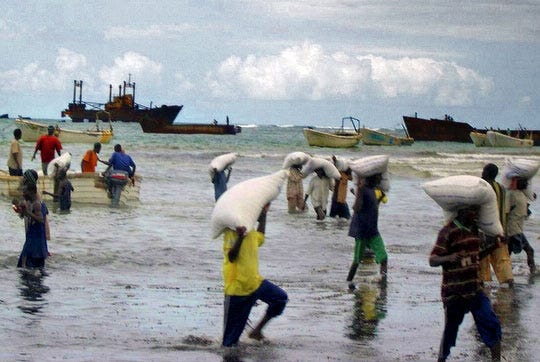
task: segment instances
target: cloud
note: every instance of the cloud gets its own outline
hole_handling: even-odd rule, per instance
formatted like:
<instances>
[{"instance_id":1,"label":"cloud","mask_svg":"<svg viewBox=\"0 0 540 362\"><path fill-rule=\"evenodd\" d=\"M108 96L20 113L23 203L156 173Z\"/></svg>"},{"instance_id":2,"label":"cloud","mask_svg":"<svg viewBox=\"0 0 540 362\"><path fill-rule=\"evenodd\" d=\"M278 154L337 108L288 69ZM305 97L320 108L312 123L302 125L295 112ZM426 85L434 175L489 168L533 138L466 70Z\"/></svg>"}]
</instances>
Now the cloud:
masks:
<instances>
[{"instance_id":1,"label":"cloud","mask_svg":"<svg viewBox=\"0 0 540 362\"><path fill-rule=\"evenodd\" d=\"M80 77L87 65L86 56L69 50L65 48L59 48L57 55L54 61L54 67L43 66L38 62L31 62L17 69L11 69L0 73L0 89L3 91L13 91L18 92L35 91L39 92L56 90L60 90L64 88L69 80L75 76Z\"/></svg>"},{"instance_id":2,"label":"cloud","mask_svg":"<svg viewBox=\"0 0 540 362\"><path fill-rule=\"evenodd\" d=\"M261 57L250 55L243 59L236 56L231 56L220 64L217 69L207 74L206 79L210 91L214 97L277 100L368 99L366 98L385 99L400 97L429 98L432 102L442 105L467 105L473 103L476 96L486 96L493 89L493 81L489 78L483 77L472 70L460 66L454 63L426 58L411 58L387 59L379 56L367 55L357 56L344 52L326 53L320 45L307 42L300 45L287 48L276 55Z\"/></svg>"},{"instance_id":3,"label":"cloud","mask_svg":"<svg viewBox=\"0 0 540 362\"><path fill-rule=\"evenodd\" d=\"M104 36L106 40L129 39L138 39L161 38L169 39L170 38L178 38L182 36L187 32L192 31L197 28L190 24L185 23L183 24L155 24L144 27L120 26L113 26L105 29Z\"/></svg>"},{"instance_id":4,"label":"cloud","mask_svg":"<svg viewBox=\"0 0 540 362\"><path fill-rule=\"evenodd\" d=\"M141 54L134 52L126 52L120 57L115 58L113 66L102 66L99 72L99 77L103 83L116 85L128 80L129 75L133 76L133 79L147 83L159 83L163 67L161 63L156 62Z\"/></svg>"},{"instance_id":5,"label":"cloud","mask_svg":"<svg viewBox=\"0 0 540 362\"><path fill-rule=\"evenodd\" d=\"M540 42L537 25L540 12L537 2L524 0L509 1L477 1L457 0L450 2L436 2L428 0L406 0L391 2L367 2L363 0L323 0L319 1L305 0L284 0L282 1L252 1L251 7L259 12L262 7L271 16L281 20L285 18L301 21L311 21L353 31L371 30L381 32L422 36L439 36L493 42L502 42L513 41L535 43ZM339 24L334 20L339 18Z\"/></svg>"}]
</instances>

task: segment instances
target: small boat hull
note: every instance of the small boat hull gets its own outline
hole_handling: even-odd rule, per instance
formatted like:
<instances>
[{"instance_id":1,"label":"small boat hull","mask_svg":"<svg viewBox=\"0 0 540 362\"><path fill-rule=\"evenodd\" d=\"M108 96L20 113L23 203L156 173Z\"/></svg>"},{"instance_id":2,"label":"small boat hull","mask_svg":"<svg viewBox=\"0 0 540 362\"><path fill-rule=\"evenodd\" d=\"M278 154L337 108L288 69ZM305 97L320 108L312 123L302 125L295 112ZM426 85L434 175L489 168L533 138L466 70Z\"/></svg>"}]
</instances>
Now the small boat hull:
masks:
<instances>
[{"instance_id":1,"label":"small boat hull","mask_svg":"<svg viewBox=\"0 0 540 362\"><path fill-rule=\"evenodd\" d=\"M308 128L304 128L303 132L305 137L307 141L310 146L324 147L337 148L348 148L356 146L360 141L362 137L361 134L354 132L325 132Z\"/></svg>"},{"instance_id":2,"label":"small boat hull","mask_svg":"<svg viewBox=\"0 0 540 362\"><path fill-rule=\"evenodd\" d=\"M69 130L61 128L57 128L54 133L62 143L87 143L91 144L97 142L103 143L108 143L112 140L113 136L112 130L105 130L101 131L93 130L83 131L73 130ZM22 132L22 140L26 142L36 142L41 135L47 134L48 125L22 119L17 119L15 122Z\"/></svg>"},{"instance_id":3,"label":"small boat hull","mask_svg":"<svg viewBox=\"0 0 540 362\"><path fill-rule=\"evenodd\" d=\"M492 147L502 147L523 148L527 148L532 147L534 143L532 139L522 139L514 137L509 136L498 132L492 131L487 131L486 135Z\"/></svg>"},{"instance_id":4,"label":"small boat hull","mask_svg":"<svg viewBox=\"0 0 540 362\"><path fill-rule=\"evenodd\" d=\"M409 137L400 137L363 127L361 130L362 138L362 143L365 145L391 146L398 146L411 145L414 143L414 139Z\"/></svg>"},{"instance_id":5,"label":"small boat hull","mask_svg":"<svg viewBox=\"0 0 540 362\"><path fill-rule=\"evenodd\" d=\"M107 189L104 177L97 173L83 173L77 172L73 173L69 172L68 177L75 190L71 193L72 203L81 204L88 204L109 206L111 202L107 195ZM6 171L0 170L0 196L7 199L12 200L14 197L21 198L22 194L19 188L22 176L10 176ZM134 186L130 181L124 188L121 195L120 204L127 204L139 201L140 187L142 178L136 174ZM53 193L54 189L54 181L52 177L46 176L40 176L37 183L38 191L42 193L42 200L52 200L52 197L43 193L43 191Z\"/></svg>"},{"instance_id":6,"label":"small boat hull","mask_svg":"<svg viewBox=\"0 0 540 362\"><path fill-rule=\"evenodd\" d=\"M476 147L491 147L491 142L490 144L488 137L487 139L487 134L473 131L474 132L470 132L470 137L472 141Z\"/></svg>"}]
</instances>

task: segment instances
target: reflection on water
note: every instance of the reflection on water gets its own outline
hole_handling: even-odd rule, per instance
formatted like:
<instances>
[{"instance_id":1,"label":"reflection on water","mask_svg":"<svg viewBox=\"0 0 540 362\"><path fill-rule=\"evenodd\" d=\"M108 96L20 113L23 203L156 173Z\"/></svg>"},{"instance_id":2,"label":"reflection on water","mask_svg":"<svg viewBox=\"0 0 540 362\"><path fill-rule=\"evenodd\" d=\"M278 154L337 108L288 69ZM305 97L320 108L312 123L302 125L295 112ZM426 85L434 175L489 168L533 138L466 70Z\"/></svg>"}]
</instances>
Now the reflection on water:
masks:
<instances>
[{"instance_id":1,"label":"reflection on water","mask_svg":"<svg viewBox=\"0 0 540 362\"><path fill-rule=\"evenodd\" d=\"M362 283L355 292L355 303L353 309L353 319L351 324L349 337L354 340L373 339L377 334L377 326L380 320L385 318L387 310L387 286L386 282L380 282L378 283Z\"/></svg>"},{"instance_id":2,"label":"reflection on water","mask_svg":"<svg viewBox=\"0 0 540 362\"><path fill-rule=\"evenodd\" d=\"M41 310L47 303L43 296L49 291L49 287L44 285L43 281L46 275L44 271L37 269L20 269L20 284L19 288L22 299L21 304L18 308L24 313L31 314L38 314Z\"/></svg>"}]
</instances>

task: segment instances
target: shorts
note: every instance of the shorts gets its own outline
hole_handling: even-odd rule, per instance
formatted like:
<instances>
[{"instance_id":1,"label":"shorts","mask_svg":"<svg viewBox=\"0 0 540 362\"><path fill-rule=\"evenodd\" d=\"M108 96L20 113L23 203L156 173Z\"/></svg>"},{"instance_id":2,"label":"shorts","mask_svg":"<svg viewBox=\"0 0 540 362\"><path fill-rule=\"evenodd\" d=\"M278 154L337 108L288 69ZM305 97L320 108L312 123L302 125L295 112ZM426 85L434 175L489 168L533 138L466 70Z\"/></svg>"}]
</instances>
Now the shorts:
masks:
<instances>
[{"instance_id":1,"label":"shorts","mask_svg":"<svg viewBox=\"0 0 540 362\"><path fill-rule=\"evenodd\" d=\"M359 264L363 257L366 247L368 247L372 249L375 255L375 261L379 264L383 261L387 259L388 257L382 237L378 234L373 237L368 239L360 238L355 238L354 263Z\"/></svg>"}]
</instances>

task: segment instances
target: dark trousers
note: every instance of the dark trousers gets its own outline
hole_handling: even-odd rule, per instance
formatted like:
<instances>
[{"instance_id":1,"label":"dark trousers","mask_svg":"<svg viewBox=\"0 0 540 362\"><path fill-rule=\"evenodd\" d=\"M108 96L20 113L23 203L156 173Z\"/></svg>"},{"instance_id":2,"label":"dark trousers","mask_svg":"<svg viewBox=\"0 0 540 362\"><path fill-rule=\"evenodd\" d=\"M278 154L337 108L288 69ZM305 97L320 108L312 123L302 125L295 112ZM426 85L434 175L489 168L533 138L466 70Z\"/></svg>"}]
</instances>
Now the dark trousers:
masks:
<instances>
[{"instance_id":1,"label":"dark trousers","mask_svg":"<svg viewBox=\"0 0 540 362\"><path fill-rule=\"evenodd\" d=\"M23 176L23 170L21 169L16 169L8 168L9 170L9 175L12 176Z\"/></svg>"},{"instance_id":2,"label":"dark trousers","mask_svg":"<svg viewBox=\"0 0 540 362\"><path fill-rule=\"evenodd\" d=\"M469 300L461 298L448 302L445 306L445 326L439 352L439 361L444 361L450 353L451 347L455 346L459 327L463 320L466 313L471 312L473 316L477 329L484 343L490 348L500 341L502 335L500 322L494 312L490 302L486 295L482 292L479 292L473 299Z\"/></svg>"},{"instance_id":3,"label":"dark trousers","mask_svg":"<svg viewBox=\"0 0 540 362\"><path fill-rule=\"evenodd\" d=\"M224 310L224 323L223 346L229 347L237 344L246 324L251 310L256 301L260 300L269 305L265 314L271 318L280 315L283 311L288 300L287 293L277 286L264 279L258 289L250 295L246 296L231 296L225 295Z\"/></svg>"},{"instance_id":4,"label":"dark trousers","mask_svg":"<svg viewBox=\"0 0 540 362\"><path fill-rule=\"evenodd\" d=\"M534 268L535 266L534 254L534 250L528 241L524 234L517 234L509 237L508 244L509 254L513 253L517 254L521 252L521 250L525 251L527 258L527 263L530 268Z\"/></svg>"}]
</instances>

